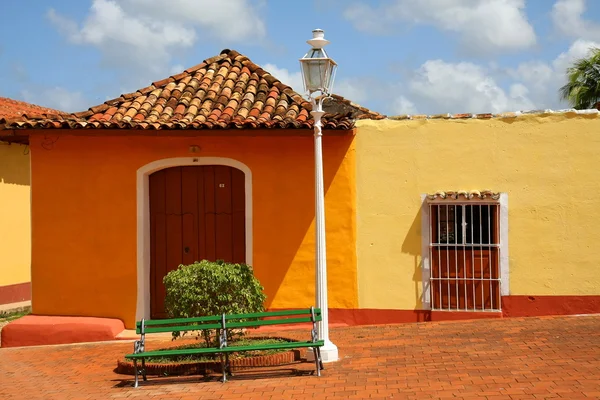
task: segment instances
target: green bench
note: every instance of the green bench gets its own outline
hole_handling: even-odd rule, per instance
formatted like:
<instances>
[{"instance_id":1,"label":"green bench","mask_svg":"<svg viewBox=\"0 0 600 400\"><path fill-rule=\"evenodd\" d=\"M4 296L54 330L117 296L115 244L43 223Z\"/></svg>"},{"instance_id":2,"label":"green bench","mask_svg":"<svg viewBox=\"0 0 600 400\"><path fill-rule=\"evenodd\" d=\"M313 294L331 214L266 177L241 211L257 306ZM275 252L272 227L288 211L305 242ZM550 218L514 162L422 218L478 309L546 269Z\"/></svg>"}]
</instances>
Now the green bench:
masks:
<instances>
[{"instance_id":1,"label":"green bench","mask_svg":"<svg viewBox=\"0 0 600 400\"><path fill-rule=\"evenodd\" d=\"M232 375L229 360L229 353L248 351L280 349L313 348L317 377L323 368L320 349L324 344L324 340L318 340L317 333L317 322L322 321L321 309L312 307L309 309L289 310L248 314L226 314L202 317L153 320L143 320L136 322L136 333L141 335L139 340L134 342L134 353L125 355L125 358L133 360L135 375L134 387L139 387L138 376L140 372L137 361L141 361L141 370L143 381L147 381L145 363L146 358L158 356L167 357L174 357L184 355L196 355L219 354L223 376L221 381L226 382L228 374ZM298 324L300 323L312 323L311 336L310 341L290 342L270 344L237 346L229 344L226 329L238 329L287 324ZM152 333L193 331L202 331L205 330L217 330L219 346L203 348L146 351L145 335Z\"/></svg>"}]
</instances>

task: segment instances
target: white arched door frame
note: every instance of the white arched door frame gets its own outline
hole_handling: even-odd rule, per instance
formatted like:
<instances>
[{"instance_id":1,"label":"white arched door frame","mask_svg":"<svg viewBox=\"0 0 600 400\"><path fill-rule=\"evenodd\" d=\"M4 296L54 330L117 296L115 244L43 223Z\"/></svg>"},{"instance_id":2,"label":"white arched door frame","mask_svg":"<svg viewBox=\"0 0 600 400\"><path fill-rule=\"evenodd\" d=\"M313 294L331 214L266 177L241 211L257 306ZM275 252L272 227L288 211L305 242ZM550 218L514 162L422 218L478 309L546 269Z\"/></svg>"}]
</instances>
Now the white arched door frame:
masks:
<instances>
[{"instance_id":1,"label":"white arched door frame","mask_svg":"<svg viewBox=\"0 0 600 400\"><path fill-rule=\"evenodd\" d=\"M189 166L216 165L229 166L241 170L245 177L245 227L246 263L252 266L252 174L250 168L244 164L231 158L213 157L181 157L157 160L147 164L138 169L136 178L137 194L137 291L136 320L150 319L150 211L149 188L149 177L153 172L172 167Z\"/></svg>"}]
</instances>

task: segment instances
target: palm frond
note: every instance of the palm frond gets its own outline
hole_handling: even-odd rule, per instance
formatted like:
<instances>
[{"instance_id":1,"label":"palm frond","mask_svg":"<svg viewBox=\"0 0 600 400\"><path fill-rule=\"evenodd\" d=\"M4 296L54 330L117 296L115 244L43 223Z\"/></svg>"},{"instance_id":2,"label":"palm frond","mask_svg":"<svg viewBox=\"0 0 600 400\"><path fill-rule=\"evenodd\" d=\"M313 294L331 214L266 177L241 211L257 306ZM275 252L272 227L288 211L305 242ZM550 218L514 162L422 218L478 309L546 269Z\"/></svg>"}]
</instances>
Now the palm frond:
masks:
<instances>
[{"instance_id":1,"label":"palm frond","mask_svg":"<svg viewBox=\"0 0 600 400\"><path fill-rule=\"evenodd\" d=\"M561 99L567 101L570 105L576 109L585 109L594 107L600 100L600 48L592 48L589 57L576 60L571 67L567 68L566 73L568 82L559 89L559 94Z\"/></svg>"}]
</instances>

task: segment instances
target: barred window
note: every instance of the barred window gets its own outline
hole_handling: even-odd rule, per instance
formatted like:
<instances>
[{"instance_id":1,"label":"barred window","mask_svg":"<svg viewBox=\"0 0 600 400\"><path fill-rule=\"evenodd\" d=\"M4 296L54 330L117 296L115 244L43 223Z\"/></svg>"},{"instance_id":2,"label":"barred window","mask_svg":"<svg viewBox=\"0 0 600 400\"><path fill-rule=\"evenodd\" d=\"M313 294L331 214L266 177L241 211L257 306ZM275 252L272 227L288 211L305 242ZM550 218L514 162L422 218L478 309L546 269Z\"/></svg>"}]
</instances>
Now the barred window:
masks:
<instances>
[{"instance_id":1,"label":"barred window","mask_svg":"<svg viewBox=\"0 0 600 400\"><path fill-rule=\"evenodd\" d=\"M500 260L500 224L499 215L500 207L498 203L474 201L470 202L443 201L429 204L430 222L429 243L431 269L430 280L431 306L433 310L467 311L497 311L501 309L499 264Z\"/></svg>"}]
</instances>

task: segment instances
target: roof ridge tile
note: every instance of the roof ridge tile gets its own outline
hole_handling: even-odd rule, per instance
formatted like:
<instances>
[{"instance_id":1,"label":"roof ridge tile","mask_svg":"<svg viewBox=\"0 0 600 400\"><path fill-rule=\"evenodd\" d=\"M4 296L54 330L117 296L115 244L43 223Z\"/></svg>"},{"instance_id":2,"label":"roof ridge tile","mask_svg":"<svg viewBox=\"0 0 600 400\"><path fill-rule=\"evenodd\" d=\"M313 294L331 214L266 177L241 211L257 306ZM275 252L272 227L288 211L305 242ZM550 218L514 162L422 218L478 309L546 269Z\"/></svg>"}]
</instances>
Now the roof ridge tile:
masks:
<instances>
[{"instance_id":1,"label":"roof ridge tile","mask_svg":"<svg viewBox=\"0 0 600 400\"><path fill-rule=\"evenodd\" d=\"M91 107L89 110L94 113L99 113L108 110L109 106L108 104L104 103L97 106Z\"/></svg>"},{"instance_id":2,"label":"roof ridge tile","mask_svg":"<svg viewBox=\"0 0 600 400\"><path fill-rule=\"evenodd\" d=\"M228 56L224 54L220 54L220 55L215 56L204 60L205 63L209 65L216 63L226 58L228 58Z\"/></svg>"},{"instance_id":3,"label":"roof ridge tile","mask_svg":"<svg viewBox=\"0 0 600 400\"><path fill-rule=\"evenodd\" d=\"M204 61L192 67L186 69L185 72L190 73L190 74L195 72L207 66L207 63Z\"/></svg>"},{"instance_id":4,"label":"roof ridge tile","mask_svg":"<svg viewBox=\"0 0 600 400\"><path fill-rule=\"evenodd\" d=\"M158 81L153 82L152 85L158 88L159 87L161 87L169 83L174 81L174 79L170 76L168 77ZM125 96L124 94L123 96Z\"/></svg>"},{"instance_id":5,"label":"roof ridge tile","mask_svg":"<svg viewBox=\"0 0 600 400\"><path fill-rule=\"evenodd\" d=\"M176 81L178 81L190 75L189 74L189 73L185 71L182 72L174 75L173 75L169 78L171 78Z\"/></svg>"}]
</instances>

